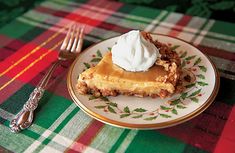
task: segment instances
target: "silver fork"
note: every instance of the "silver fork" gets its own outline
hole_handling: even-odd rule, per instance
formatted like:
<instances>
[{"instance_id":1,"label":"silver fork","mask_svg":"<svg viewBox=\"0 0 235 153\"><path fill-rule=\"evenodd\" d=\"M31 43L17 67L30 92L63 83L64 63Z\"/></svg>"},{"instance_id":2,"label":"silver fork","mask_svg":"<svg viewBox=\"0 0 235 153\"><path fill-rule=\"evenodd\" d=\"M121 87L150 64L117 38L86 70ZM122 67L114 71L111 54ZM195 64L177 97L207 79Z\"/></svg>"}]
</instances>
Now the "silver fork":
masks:
<instances>
[{"instance_id":1,"label":"silver fork","mask_svg":"<svg viewBox=\"0 0 235 153\"><path fill-rule=\"evenodd\" d=\"M50 80L52 74L58 65L63 61L71 59L74 59L81 50L83 42L84 30L84 26L80 28L76 24L72 24L69 29L65 37L61 46L57 61L53 64L45 75L30 95L28 100L24 105L21 111L14 117L10 123L10 127L11 131L17 133L24 129L28 128L32 124L34 115L34 110L37 108L39 101L42 97L49 80Z\"/></svg>"}]
</instances>

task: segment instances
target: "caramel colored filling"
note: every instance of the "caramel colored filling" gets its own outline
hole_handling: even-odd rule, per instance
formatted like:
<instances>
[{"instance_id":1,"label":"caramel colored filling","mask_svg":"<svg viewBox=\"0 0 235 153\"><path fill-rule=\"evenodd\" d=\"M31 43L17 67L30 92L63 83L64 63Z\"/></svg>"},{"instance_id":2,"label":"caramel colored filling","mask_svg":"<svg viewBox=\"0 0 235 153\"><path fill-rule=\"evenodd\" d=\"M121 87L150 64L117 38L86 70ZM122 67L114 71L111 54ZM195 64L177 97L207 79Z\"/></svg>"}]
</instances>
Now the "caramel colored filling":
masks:
<instances>
[{"instance_id":1,"label":"caramel colored filling","mask_svg":"<svg viewBox=\"0 0 235 153\"><path fill-rule=\"evenodd\" d=\"M78 82L78 88L81 94L86 94L90 90L95 90L99 92L104 95L110 95L102 93L109 93L113 91L123 94L145 96L154 96L159 95L161 91L166 91L170 93L170 94L174 93L175 88L173 84L169 82L163 81L158 80L164 80L164 78L167 78L169 72L165 70L163 66L157 65L152 66L148 71L142 72L128 72L114 64L113 65L111 52L108 52L103 58L96 66L89 69L80 74ZM87 90L80 88L88 88Z\"/></svg>"}]
</instances>

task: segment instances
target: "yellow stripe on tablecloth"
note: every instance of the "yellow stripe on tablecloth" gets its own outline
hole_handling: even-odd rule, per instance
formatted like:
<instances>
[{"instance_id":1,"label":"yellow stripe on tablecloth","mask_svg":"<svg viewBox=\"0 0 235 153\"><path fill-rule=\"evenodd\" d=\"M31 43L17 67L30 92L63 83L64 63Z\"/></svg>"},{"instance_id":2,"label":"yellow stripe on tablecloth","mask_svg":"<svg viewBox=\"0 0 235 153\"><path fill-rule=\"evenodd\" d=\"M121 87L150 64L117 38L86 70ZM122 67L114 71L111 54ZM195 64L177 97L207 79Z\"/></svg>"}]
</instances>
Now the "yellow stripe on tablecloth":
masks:
<instances>
[{"instance_id":1,"label":"yellow stripe on tablecloth","mask_svg":"<svg viewBox=\"0 0 235 153\"><path fill-rule=\"evenodd\" d=\"M27 54L21 58L8 68L4 71L1 73L0 72L0 77L7 73L8 72L16 66L27 58L34 53L47 44L51 41L63 31L71 25L71 24L68 25L60 29L59 31L55 33L45 41L41 44L32 50ZM0 90L2 90L1 88Z\"/></svg>"},{"instance_id":2,"label":"yellow stripe on tablecloth","mask_svg":"<svg viewBox=\"0 0 235 153\"><path fill-rule=\"evenodd\" d=\"M50 53L61 44L63 40L60 41L50 49L39 57L33 62L31 64L26 67L10 80L0 87L0 91L4 89L6 87L12 82L18 78L19 77L30 68L35 64L41 60L47 55Z\"/></svg>"}]
</instances>

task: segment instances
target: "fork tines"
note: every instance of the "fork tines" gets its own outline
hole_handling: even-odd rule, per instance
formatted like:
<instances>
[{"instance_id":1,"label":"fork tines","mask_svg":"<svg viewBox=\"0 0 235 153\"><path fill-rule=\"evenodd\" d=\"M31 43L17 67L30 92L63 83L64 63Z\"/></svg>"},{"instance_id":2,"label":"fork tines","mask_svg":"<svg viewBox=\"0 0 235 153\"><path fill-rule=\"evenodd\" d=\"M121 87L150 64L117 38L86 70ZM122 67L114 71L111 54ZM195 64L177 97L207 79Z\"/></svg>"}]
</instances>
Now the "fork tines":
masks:
<instances>
[{"instance_id":1,"label":"fork tines","mask_svg":"<svg viewBox=\"0 0 235 153\"><path fill-rule=\"evenodd\" d=\"M83 42L84 28L85 28L84 26L80 27L76 24L72 24L69 28L65 38L62 44L60 49L64 51L74 52L75 53L79 53L81 50Z\"/></svg>"}]
</instances>

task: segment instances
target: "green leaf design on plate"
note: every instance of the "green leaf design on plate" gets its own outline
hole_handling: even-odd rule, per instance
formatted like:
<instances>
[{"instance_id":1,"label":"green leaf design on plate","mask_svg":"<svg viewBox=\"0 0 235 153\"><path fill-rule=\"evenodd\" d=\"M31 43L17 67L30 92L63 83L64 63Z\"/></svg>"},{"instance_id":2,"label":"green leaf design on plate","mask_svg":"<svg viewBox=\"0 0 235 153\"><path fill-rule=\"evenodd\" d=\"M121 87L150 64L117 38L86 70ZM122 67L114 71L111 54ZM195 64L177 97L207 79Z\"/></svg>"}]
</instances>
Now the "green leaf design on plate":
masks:
<instances>
[{"instance_id":1,"label":"green leaf design on plate","mask_svg":"<svg viewBox=\"0 0 235 153\"><path fill-rule=\"evenodd\" d=\"M194 63L194 66L199 64L201 62L201 58L200 57L198 58L197 59Z\"/></svg>"},{"instance_id":2,"label":"green leaf design on plate","mask_svg":"<svg viewBox=\"0 0 235 153\"><path fill-rule=\"evenodd\" d=\"M124 112L129 113L130 113L129 107L127 105L124 109Z\"/></svg>"},{"instance_id":3,"label":"green leaf design on plate","mask_svg":"<svg viewBox=\"0 0 235 153\"><path fill-rule=\"evenodd\" d=\"M187 56L187 51L186 51L179 57L182 58L183 58Z\"/></svg>"},{"instance_id":4,"label":"green leaf design on plate","mask_svg":"<svg viewBox=\"0 0 235 153\"><path fill-rule=\"evenodd\" d=\"M190 88L196 85L194 84L196 83L191 83L193 84L189 84L184 87L189 88Z\"/></svg>"},{"instance_id":5,"label":"green leaf design on plate","mask_svg":"<svg viewBox=\"0 0 235 153\"><path fill-rule=\"evenodd\" d=\"M199 98L193 97L189 99L193 100L191 101L198 103L199 100L197 99Z\"/></svg>"},{"instance_id":6,"label":"green leaf design on plate","mask_svg":"<svg viewBox=\"0 0 235 153\"><path fill-rule=\"evenodd\" d=\"M99 98L97 97L96 97L92 95L92 96L89 97L89 100L93 100Z\"/></svg>"},{"instance_id":7,"label":"green leaf design on plate","mask_svg":"<svg viewBox=\"0 0 235 153\"><path fill-rule=\"evenodd\" d=\"M110 100L106 97L102 96L99 98L104 101L108 101Z\"/></svg>"},{"instance_id":8,"label":"green leaf design on plate","mask_svg":"<svg viewBox=\"0 0 235 153\"><path fill-rule=\"evenodd\" d=\"M176 105L180 103L182 101L180 99L176 99L170 102L172 103L169 105Z\"/></svg>"},{"instance_id":9,"label":"green leaf design on plate","mask_svg":"<svg viewBox=\"0 0 235 153\"><path fill-rule=\"evenodd\" d=\"M200 82L197 82L198 85L203 86L207 86L208 84L209 83L198 81Z\"/></svg>"},{"instance_id":10,"label":"green leaf design on plate","mask_svg":"<svg viewBox=\"0 0 235 153\"><path fill-rule=\"evenodd\" d=\"M205 79L205 76L201 74L197 75L196 76L201 79Z\"/></svg>"},{"instance_id":11,"label":"green leaf design on plate","mask_svg":"<svg viewBox=\"0 0 235 153\"><path fill-rule=\"evenodd\" d=\"M136 112L145 112L148 111L142 108L137 108L133 110Z\"/></svg>"},{"instance_id":12,"label":"green leaf design on plate","mask_svg":"<svg viewBox=\"0 0 235 153\"><path fill-rule=\"evenodd\" d=\"M181 46L179 45L175 45L170 48L170 49L174 51L175 50Z\"/></svg>"},{"instance_id":13,"label":"green leaf design on plate","mask_svg":"<svg viewBox=\"0 0 235 153\"><path fill-rule=\"evenodd\" d=\"M111 103L107 103L111 106L116 107L118 106L117 103L109 102Z\"/></svg>"},{"instance_id":14,"label":"green leaf design on plate","mask_svg":"<svg viewBox=\"0 0 235 153\"><path fill-rule=\"evenodd\" d=\"M184 93L182 93L180 97L184 100L187 96L189 94L186 92Z\"/></svg>"},{"instance_id":15,"label":"green leaf design on plate","mask_svg":"<svg viewBox=\"0 0 235 153\"><path fill-rule=\"evenodd\" d=\"M116 111L110 106L108 106L109 113L110 112L116 114Z\"/></svg>"},{"instance_id":16,"label":"green leaf design on plate","mask_svg":"<svg viewBox=\"0 0 235 153\"><path fill-rule=\"evenodd\" d=\"M201 91L201 89L199 89L197 90L190 95L189 97L192 97L200 93Z\"/></svg>"},{"instance_id":17,"label":"green leaf design on plate","mask_svg":"<svg viewBox=\"0 0 235 153\"><path fill-rule=\"evenodd\" d=\"M190 56L184 59L188 61L189 60L190 60L194 59L196 56L197 55L192 55L194 56Z\"/></svg>"},{"instance_id":18,"label":"green leaf design on plate","mask_svg":"<svg viewBox=\"0 0 235 153\"><path fill-rule=\"evenodd\" d=\"M90 61L93 62L98 62L102 59L100 58L94 58Z\"/></svg>"},{"instance_id":19,"label":"green leaf design on plate","mask_svg":"<svg viewBox=\"0 0 235 153\"><path fill-rule=\"evenodd\" d=\"M204 72L208 71L206 70L208 69L204 66L199 66L200 70Z\"/></svg>"},{"instance_id":20,"label":"green leaf design on plate","mask_svg":"<svg viewBox=\"0 0 235 153\"><path fill-rule=\"evenodd\" d=\"M161 117L166 118L171 118L171 116L166 114L159 114Z\"/></svg>"},{"instance_id":21,"label":"green leaf design on plate","mask_svg":"<svg viewBox=\"0 0 235 153\"><path fill-rule=\"evenodd\" d=\"M176 115L178 115L178 113L176 109L172 109L171 112Z\"/></svg>"},{"instance_id":22,"label":"green leaf design on plate","mask_svg":"<svg viewBox=\"0 0 235 153\"><path fill-rule=\"evenodd\" d=\"M127 117L131 115L129 113L127 114L121 114L120 117L121 118Z\"/></svg>"},{"instance_id":23,"label":"green leaf design on plate","mask_svg":"<svg viewBox=\"0 0 235 153\"><path fill-rule=\"evenodd\" d=\"M143 117L142 113L141 115L137 115L132 117L133 118L139 118Z\"/></svg>"},{"instance_id":24,"label":"green leaf design on plate","mask_svg":"<svg viewBox=\"0 0 235 153\"><path fill-rule=\"evenodd\" d=\"M161 105L160 108L163 110L170 110L172 108L164 106Z\"/></svg>"},{"instance_id":25,"label":"green leaf design on plate","mask_svg":"<svg viewBox=\"0 0 235 153\"><path fill-rule=\"evenodd\" d=\"M83 63L88 70L90 67L91 67L89 63L84 63L86 62Z\"/></svg>"},{"instance_id":26,"label":"green leaf design on plate","mask_svg":"<svg viewBox=\"0 0 235 153\"><path fill-rule=\"evenodd\" d=\"M98 49L96 53L98 57L102 57L102 53L101 55L100 49L99 51Z\"/></svg>"},{"instance_id":27,"label":"green leaf design on plate","mask_svg":"<svg viewBox=\"0 0 235 153\"><path fill-rule=\"evenodd\" d=\"M149 121L153 120L157 118L157 116L152 116L154 117L150 117L143 119Z\"/></svg>"},{"instance_id":28,"label":"green leaf design on plate","mask_svg":"<svg viewBox=\"0 0 235 153\"><path fill-rule=\"evenodd\" d=\"M186 107L182 105L178 105L180 104L176 105L177 108L181 109L185 109Z\"/></svg>"},{"instance_id":29,"label":"green leaf design on plate","mask_svg":"<svg viewBox=\"0 0 235 153\"><path fill-rule=\"evenodd\" d=\"M100 109L102 109L106 107L107 106L99 105L97 106L95 106L95 108Z\"/></svg>"}]
</instances>

